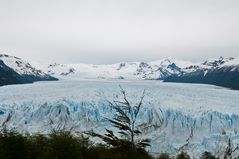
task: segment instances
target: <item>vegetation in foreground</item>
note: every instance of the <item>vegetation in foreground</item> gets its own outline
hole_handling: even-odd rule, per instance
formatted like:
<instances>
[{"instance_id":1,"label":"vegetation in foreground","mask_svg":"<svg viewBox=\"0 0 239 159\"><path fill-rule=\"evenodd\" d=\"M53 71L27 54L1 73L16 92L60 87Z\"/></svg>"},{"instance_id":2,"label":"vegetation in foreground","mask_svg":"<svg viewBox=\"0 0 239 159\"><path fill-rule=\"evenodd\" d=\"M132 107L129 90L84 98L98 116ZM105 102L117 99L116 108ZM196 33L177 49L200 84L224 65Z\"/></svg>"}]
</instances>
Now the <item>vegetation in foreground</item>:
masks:
<instances>
[{"instance_id":1,"label":"vegetation in foreground","mask_svg":"<svg viewBox=\"0 0 239 159\"><path fill-rule=\"evenodd\" d=\"M0 134L0 158L3 159L126 159L130 158L147 159L153 158L143 149L132 149L130 143L126 142L118 146L113 148L106 145L93 145L89 140L89 139L82 136L78 137L73 136L70 132L54 132L49 135L24 135L14 132L8 132L6 131Z\"/></svg>"},{"instance_id":2,"label":"vegetation in foreground","mask_svg":"<svg viewBox=\"0 0 239 159\"><path fill-rule=\"evenodd\" d=\"M88 140L90 139L83 136L77 137L69 132L53 132L48 135L23 135L19 133L15 132L10 132L4 131L0 133L0 159L169 159L173 158L169 154L163 153L156 158L151 156L146 150L141 148L133 147L131 143L125 140L119 143L117 147L113 147L106 144L94 144ZM200 158L203 159L217 159L210 153L205 151ZM189 154L182 152L176 156L176 159L190 159Z\"/></svg>"}]
</instances>

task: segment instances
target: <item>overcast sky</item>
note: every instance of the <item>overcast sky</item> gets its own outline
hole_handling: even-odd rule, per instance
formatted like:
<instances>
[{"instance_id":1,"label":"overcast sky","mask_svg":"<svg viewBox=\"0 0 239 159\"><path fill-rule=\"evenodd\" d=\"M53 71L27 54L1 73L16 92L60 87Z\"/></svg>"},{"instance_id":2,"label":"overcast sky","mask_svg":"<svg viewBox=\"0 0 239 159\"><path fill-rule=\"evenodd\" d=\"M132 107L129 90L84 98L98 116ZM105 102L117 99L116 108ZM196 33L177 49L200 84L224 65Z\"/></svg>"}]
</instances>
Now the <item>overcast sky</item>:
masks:
<instances>
[{"instance_id":1,"label":"overcast sky","mask_svg":"<svg viewBox=\"0 0 239 159\"><path fill-rule=\"evenodd\" d=\"M0 0L0 53L5 53L13 55L29 60L65 63L93 63L98 64L119 62L122 61L148 61L160 59L166 57L196 61L203 59L212 58L222 56L239 56L239 0Z\"/></svg>"}]
</instances>

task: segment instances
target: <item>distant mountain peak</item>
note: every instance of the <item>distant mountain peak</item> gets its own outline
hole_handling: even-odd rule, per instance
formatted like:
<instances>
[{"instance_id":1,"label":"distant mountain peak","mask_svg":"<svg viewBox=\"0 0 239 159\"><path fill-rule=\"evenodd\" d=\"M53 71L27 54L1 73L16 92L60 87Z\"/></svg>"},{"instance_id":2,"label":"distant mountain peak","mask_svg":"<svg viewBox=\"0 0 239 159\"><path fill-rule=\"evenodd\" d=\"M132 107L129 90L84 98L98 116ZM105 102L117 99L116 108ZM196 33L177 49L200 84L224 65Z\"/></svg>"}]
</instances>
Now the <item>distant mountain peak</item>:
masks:
<instances>
[{"instance_id":1,"label":"distant mountain peak","mask_svg":"<svg viewBox=\"0 0 239 159\"><path fill-rule=\"evenodd\" d=\"M234 58L231 57L225 58L221 56L217 59L213 59L207 60L202 63L202 65L213 67L216 67L221 66L221 65L234 59Z\"/></svg>"}]
</instances>

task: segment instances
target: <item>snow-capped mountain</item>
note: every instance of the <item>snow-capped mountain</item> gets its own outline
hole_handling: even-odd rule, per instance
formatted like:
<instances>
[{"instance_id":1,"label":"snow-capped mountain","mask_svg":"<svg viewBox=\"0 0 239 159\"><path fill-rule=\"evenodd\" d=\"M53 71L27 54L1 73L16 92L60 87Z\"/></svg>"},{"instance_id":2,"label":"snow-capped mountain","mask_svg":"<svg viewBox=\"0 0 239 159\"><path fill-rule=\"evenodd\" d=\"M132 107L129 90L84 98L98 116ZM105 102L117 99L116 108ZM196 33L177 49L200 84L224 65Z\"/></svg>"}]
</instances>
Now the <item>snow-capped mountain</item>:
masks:
<instances>
[{"instance_id":1,"label":"snow-capped mountain","mask_svg":"<svg viewBox=\"0 0 239 159\"><path fill-rule=\"evenodd\" d=\"M219 59L213 60L208 60L200 64L196 65L192 65L181 70L181 73L177 74L174 74L168 77L163 81L167 82L176 82L195 83L199 83L212 84L220 86L228 87L234 89L239 89L239 58L224 58L220 57Z\"/></svg>"},{"instance_id":2,"label":"snow-capped mountain","mask_svg":"<svg viewBox=\"0 0 239 159\"><path fill-rule=\"evenodd\" d=\"M55 80L57 80L57 79L47 74L42 71L35 68L29 63L17 57L7 55L3 54L0 54L0 58L2 71L5 70L5 75L10 74L15 75L13 76L9 76L7 77L2 74L1 79L2 79L1 82L7 84L16 84L27 83L31 83L35 81ZM8 80L4 80L7 82L2 82L4 78L8 78ZM14 81L13 83L9 81Z\"/></svg>"},{"instance_id":3,"label":"snow-capped mountain","mask_svg":"<svg viewBox=\"0 0 239 159\"><path fill-rule=\"evenodd\" d=\"M31 64L26 61L22 60L22 59L17 57L11 56L4 54L0 54L0 58L7 66L11 68L15 71L20 75L33 75L38 77L45 78L49 77L49 75L31 66Z\"/></svg>"},{"instance_id":4,"label":"snow-capped mountain","mask_svg":"<svg viewBox=\"0 0 239 159\"><path fill-rule=\"evenodd\" d=\"M183 68L182 73L185 73L194 72L198 70L206 71L205 72L205 73L209 70L215 69L221 67L226 64L230 65L230 61L234 60L235 59L231 57L227 58L220 57L217 59L210 59L205 61L201 63L197 63L189 65Z\"/></svg>"},{"instance_id":5,"label":"snow-capped mountain","mask_svg":"<svg viewBox=\"0 0 239 159\"><path fill-rule=\"evenodd\" d=\"M182 66L186 66L187 64L191 64L190 62L178 61L171 58L166 58L168 59L163 59L158 61L148 62L150 63L144 62L124 62L108 65L104 65L82 64L51 64L44 70L47 72L52 75L60 78L66 76L71 77L75 77L80 78L78 77L89 78L100 78L123 79L164 79L169 76L173 74L177 74L180 73L181 69Z\"/></svg>"}]
</instances>

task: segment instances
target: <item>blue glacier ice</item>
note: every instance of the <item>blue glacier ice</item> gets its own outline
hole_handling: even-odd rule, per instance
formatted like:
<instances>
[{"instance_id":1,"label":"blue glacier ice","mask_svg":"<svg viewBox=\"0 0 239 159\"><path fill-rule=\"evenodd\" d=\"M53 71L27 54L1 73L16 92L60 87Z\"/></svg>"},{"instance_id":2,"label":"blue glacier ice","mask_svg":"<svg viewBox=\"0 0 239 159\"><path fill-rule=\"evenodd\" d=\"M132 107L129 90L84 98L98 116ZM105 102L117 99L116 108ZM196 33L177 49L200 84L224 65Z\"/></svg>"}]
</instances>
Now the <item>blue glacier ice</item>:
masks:
<instances>
[{"instance_id":1,"label":"blue glacier ice","mask_svg":"<svg viewBox=\"0 0 239 159\"><path fill-rule=\"evenodd\" d=\"M76 134L93 129L99 132L104 132L104 128L111 126L106 119L112 117L114 114L109 102L121 97L119 83L126 91L128 97L132 104L136 104L143 90L146 89L146 94L142 108L137 121L139 127L143 133L141 137L148 137L152 139L151 146L148 150L155 154L162 152L168 152L174 154L180 151L187 151L196 158L204 151L210 151L214 154L217 155L224 150L230 137L234 145L239 143L239 91L231 90L215 86L195 84L165 83L158 81L146 81L106 80L87 80L64 80L53 82L39 82L31 84L5 86L0 88L0 124L8 129L15 130L24 133L41 133L45 134L55 130L70 130Z\"/></svg>"}]
</instances>

